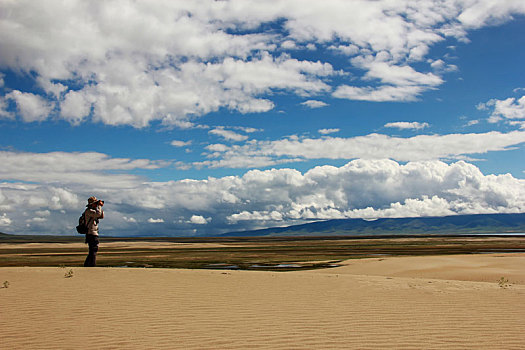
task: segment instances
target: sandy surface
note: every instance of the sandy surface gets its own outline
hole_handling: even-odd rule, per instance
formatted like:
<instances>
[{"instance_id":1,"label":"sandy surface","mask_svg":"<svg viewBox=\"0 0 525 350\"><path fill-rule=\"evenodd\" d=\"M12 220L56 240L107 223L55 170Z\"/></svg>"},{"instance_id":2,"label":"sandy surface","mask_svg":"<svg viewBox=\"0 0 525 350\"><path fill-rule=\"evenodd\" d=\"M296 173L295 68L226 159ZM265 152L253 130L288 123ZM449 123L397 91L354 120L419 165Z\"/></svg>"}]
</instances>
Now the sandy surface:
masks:
<instances>
[{"instance_id":1,"label":"sandy surface","mask_svg":"<svg viewBox=\"0 0 525 350\"><path fill-rule=\"evenodd\" d=\"M0 268L0 284L9 281L9 288L0 288L0 348L7 349L376 349L523 349L525 342L525 254L478 255L365 259L346 261L342 267L325 270L280 273L243 271L93 268L73 268L73 278L64 277L70 268ZM510 286L502 287L496 281L502 276L509 279Z\"/></svg>"}]
</instances>

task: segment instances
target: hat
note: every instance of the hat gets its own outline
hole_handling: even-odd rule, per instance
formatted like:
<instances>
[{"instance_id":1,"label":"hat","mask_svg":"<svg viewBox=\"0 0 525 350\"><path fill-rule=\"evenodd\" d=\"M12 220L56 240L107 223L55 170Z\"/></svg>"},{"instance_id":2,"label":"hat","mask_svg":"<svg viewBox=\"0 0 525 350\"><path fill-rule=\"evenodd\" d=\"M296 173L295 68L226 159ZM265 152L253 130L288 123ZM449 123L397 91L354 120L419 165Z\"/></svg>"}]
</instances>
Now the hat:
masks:
<instances>
[{"instance_id":1,"label":"hat","mask_svg":"<svg viewBox=\"0 0 525 350\"><path fill-rule=\"evenodd\" d=\"M97 198L95 196L91 196L93 197L88 198L88 204L91 205L93 203L97 201Z\"/></svg>"}]
</instances>

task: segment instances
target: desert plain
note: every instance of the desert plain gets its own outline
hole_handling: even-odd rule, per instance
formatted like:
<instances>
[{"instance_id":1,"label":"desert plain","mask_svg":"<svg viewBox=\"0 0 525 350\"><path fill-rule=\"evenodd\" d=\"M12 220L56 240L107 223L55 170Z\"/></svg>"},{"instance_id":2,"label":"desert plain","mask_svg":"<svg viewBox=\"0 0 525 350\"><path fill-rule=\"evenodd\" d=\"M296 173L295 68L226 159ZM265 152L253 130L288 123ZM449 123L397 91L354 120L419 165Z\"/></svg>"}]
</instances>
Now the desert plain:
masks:
<instances>
[{"instance_id":1,"label":"desert plain","mask_svg":"<svg viewBox=\"0 0 525 350\"><path fill-rule=\"evenodd\" d=\"M81 268L86 249L81 242L44 242L0 243L0 317L1 349L522 349L525 345L525 253L520 252L524 238L511 238L401 239L391 240L268 241L261 244L255 241L191 242L149 241L101 241L98 268ZM186 264L194 268L165 268L171 263Z\"/></svg>"}]
</instances>

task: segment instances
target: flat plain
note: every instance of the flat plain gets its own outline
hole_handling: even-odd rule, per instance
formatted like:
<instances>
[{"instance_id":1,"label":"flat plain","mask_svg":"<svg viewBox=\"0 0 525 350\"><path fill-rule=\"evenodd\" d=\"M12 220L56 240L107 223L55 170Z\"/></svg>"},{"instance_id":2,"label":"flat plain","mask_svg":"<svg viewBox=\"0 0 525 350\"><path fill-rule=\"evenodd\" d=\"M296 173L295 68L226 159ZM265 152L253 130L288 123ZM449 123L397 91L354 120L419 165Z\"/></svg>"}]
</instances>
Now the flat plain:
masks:
<instances>
[{"instance_id":1,"label":"flat plain","mask_svg":"<svg viewBox=\"0 0 525 350\"><path fill-rule=\"evenodd\" d=\"M288 270L309 269L333 267L343 260L382 256L414 256L460 254L478 254L510 252L525 252L525 236L422 236L420 237L376 237L372 238L350 237L302 237L296 238L282 237L220 238L122 238L102 237L97 262L99 267L145 267L168 268L225 268L249 270ZM0 240L0 266L30 266L37 267L82 266L88 247L83 242L83 236L55 237L51 236L9 236Z\"/></svg>"}]
</instances>

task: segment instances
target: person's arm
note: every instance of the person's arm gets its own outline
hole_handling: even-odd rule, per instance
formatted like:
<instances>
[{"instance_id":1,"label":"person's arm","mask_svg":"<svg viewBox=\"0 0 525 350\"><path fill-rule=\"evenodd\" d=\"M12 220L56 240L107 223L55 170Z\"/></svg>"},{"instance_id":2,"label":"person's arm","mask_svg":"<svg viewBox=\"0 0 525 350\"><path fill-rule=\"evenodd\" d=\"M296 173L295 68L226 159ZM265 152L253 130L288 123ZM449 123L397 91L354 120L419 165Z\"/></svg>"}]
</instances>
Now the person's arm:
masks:
<instances>
[{"instance_id":1,"label":"person's arm","mask_svg":"<svg viewBox=\"0 0 525 350\"><path fill-rule=\"evenodd\" d=\"M104 217L104 212L101 206L97 206L96 211L98 220L99 219L103 219Z\"/></svg>"}]
</instances>

